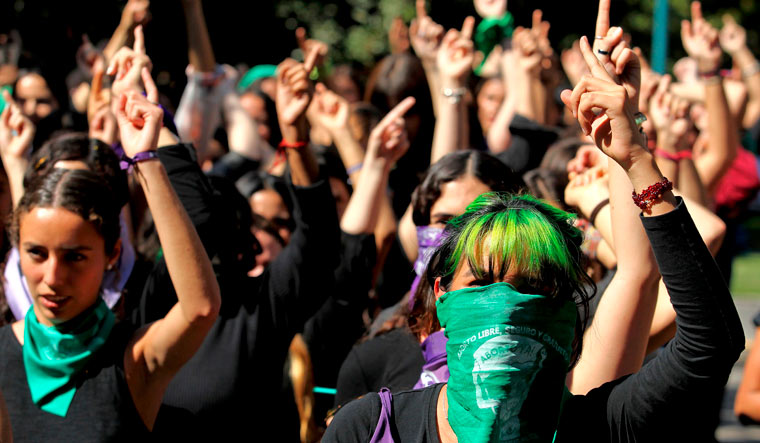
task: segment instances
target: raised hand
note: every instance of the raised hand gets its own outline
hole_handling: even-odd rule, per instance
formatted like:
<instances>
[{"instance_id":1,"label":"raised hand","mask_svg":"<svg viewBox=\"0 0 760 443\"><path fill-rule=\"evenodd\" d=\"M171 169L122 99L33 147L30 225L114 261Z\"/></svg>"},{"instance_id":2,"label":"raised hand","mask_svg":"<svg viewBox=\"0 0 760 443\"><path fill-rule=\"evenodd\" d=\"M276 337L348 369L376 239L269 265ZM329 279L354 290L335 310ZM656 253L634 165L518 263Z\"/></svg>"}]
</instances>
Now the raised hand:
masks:
<instances>
[{"instance_id":1,"label":"raised hand","mask_svg":"<svg viewBox=\"0 0 760 443\"><path fill-rule=\"evenodd\" d=\"M564 71L573 86L577 84L583 76L589 73L588 69L581 53L578 40L573 43L572 47L562 51L560 58L561 63Z\"/></svg>"},{"instance_id":2,"label":"raised hand","mask_svg":"<svg viewBox=\"0 0 760 443\"><path fill-rule=\"evenodd\" d=\"M691 22L687 20L682 20L681 33L682 41L684 48L690 57L696 60L700 73L708 73L717 70L720 64L722 52L719 43L719 36L718 31L709 24L703 17L701 7L701 3L696 1L691 3Z\"/></svg>"},{"instance_id":3,"label":"raised hand","mask_svg":"<svg viewBox=\"0 0 760 443\"><path fill-rule=\"evenodd\" d=\"M689 128L690 124L687 114L689 108L689 104L686 100L673 95L669 90L671 79L670 75L666 75L661 78L656 91L653 95L649 108L649 115L656 130L657 136L658 147L667 150L674 150L681 146L685 135Z\"/></svg>"},{"instance_id":4,"label":"raised hand","mask_svg":"<svg viewBox=\"0 0 760 443\"><path fill-rule=\"evenodd\" d=\"M141 71L142 80L145 86L147 96L143 96L140 92L132 91L121 94L118 99L115 113L119 129L121 143L127 156L132 157L141 152L153 150L157 148L159 133L162 125L163 111L157 104L158 96L158 91L147 68L143 67Z\"/></svg>"},{"instance_id":5,"label":"raised hand","mask_svg":"<svg viewBox=\"0 0 760 443\"><path fill-rule=\"evenodd\" d=\"M471 38L474 26L474 17L467 17L464 21L461 32L454 29L449 30L444 37L439 51L437 55L437 67L439 72L443 78L463 82L471 71L474 58L474 46Z\"/></svg>"},{"instance_id":6,"label":"raised hand","mask_svg":"<svg viewBox=\"0 0 760 443\"><path fill-rule=\"evenodd\" d=\"M92 66L92 79L89 96L88 97L87 109L88 123L91 125L95 115L101 108L109 106L111 99L111 90L103 87L103 78L105 74L105 68L104 59L99 55L95 60Z\"/></svg>"},{"instance_id":7,"label":"raised hand","mask_svg":"<svg viewBox=\"0 0 760 443\"><path fill-rule=\"evenodd\" d=\"M617 84L594 54L587 38L581 37L580 48L591 74L584 76L573 91L565 90L561 95L563 101L578 120L584 133L591 136L602 151L628 171L637 160L648 153L645 148L646 144L634 121L637 104L629 96L625 87ZM601 113L594 112L600 109Z\"/></svg>"},{"instance_id":8,"label":"raised hand","mask_svg":"<svg viewBox=\"0 0 760 443\"><path fill-rule=\"evenodd\" d=\"M281 125L291 126L304 114L311 100L311 82L308 75L314 67L319 54L319 48L314 46L306 56L304 63L300 63L292 59L286 59L277 67L276 109Z\"/></svg>"},{"instance_id":9,"label":"raised hand","mask_svg":"<svg viewBox=\"0 0 760 443\"><path fill-rule=\"evenodd\" d=\"M598 166L585 171L580 174L574 174L566 187L564 193L564 199L566 204L573 207L582 207L587 202L593 202L594 207L598 201L599 202L609 197L609 177L605 167ZM584 214L587 216L591 214Z\"/></svg>"},{"instance_id":10,"label":"raised hand","mask_svg":"<svg viewBox=\"0 0 760 443\"><path fill-rule=\"evenodd\" d=\"M732 16L727 14L722 17L724 26L719 33L719 42L724 51L732 55L732 56L746 47L746 30L736 22Z\"/></svg>"},{"instance_id":11,"label":"raised hand","mask_svg":"<svg viewBox=\"0 0 760 443\"><path fill-rule=\"evenodd\" d=\"M365 162L369 159L386 159L388 167L400 159L409 147L409 143L405 127L405 123L403 117L406 113L415 103L414 97L408 97L403 100L390 111L371 132L369 137Z\"/></svg>"},{"instance_id":12,"label":"raised hand","mask_svg":"<svg viewBox=\"0 0 760 443\"><path fill-rule=\"evenodd\" d=\"M134 43L133 48L122 47L113 57L105 74L115 76L112 86L112 94L117 97L129 91L142 91L143 89L140 84L143 68L152 69L152 64L150 58L146 55L143 32L142 26L137 26L134 31Z\"/></svg>"},{"instance_id":13,"label":"raised hand","mask_svg":"<svg viewBox=\"0 0 760 443\"><path fill-rule=\"evenodd\" d=\"M479 16L483 18L497 18L501 17L506 13L507 7L507 0L473 0L474 6Z\"/></svg>"},{"instance_id":14,"label":"raised hand","mask_svg":"<svg viewBox=\"0 0 760 443\"><path fill-rule=\"evenodd\" d=\"M307 115L312 123L324 128L334 135L337 131L348 128L349 116L349 103L341 96L329 90L321 83L316 83L314 97L308 110Z\"/></svg>"},{"instance_id":15,"label":"raised hand","mask_svg":"<svg viewBox=\"0 0 760 443\"><path fill-rule=\"evenodd\" d=\"M408 50L410 46L409 33L409 29L406 25L401 17L395 17L392 21L388 34L389 46L392 54L402 53Z\"/></svg>"},{"instance_id":16,"label":"raised hand","mask_svg":"<svg viewBox=\"0 0 760 443\"><path fill-rule=\"evenodd\" d=\"M328 54L329 49L327 44L319 40L306 38L306 28L300 27L296 29L296 37L298 45L302 52L305 59L309 53L316 48L317 53L317 57L313 66L321 66Z\"/></svg>"},{"instance_id":17,"label":"raised hand","mask_svg":"<svg viewBox=\"0 0 760 443\"><path fill-rule=\"evenodd\" d=\"M149 8L150 4L150 0L129 0L123 10L120 25L125 27L127 29L132 29L134 26L146 24L150 19L150 13Z\"/></svg>"},{"instance_id":18,"label":"raised hand","mask_svg":"<svg viewBox=\"0 0 760 443\"><path fill-rule=\"evenodd\" d=\"M610 57L615 47L622 41L624 32L618 27L610 27L610 0L601 0L599 1L593 46L593 53L602 63L609 73L614 75L615 71L614 67L611 63Z\"/></svg>"},{"instance_id":19,"label":"raised hand","mask_svg":"<svg viewBox=\"0 0 760 443\"><path fill-rule=\"evenodd\" d=\"M3 89L2 94L7 105L0 116L0 154L7 169L9 161L16 159L20 159L27 158L31 150L32 141L36 132L36 128L29 118L25 116L18 105L7 91Z\"/></svg>"},{"instance_id":20,"label":"raised hand","mask_svg":"<svg viewBox=\"0 0 760 443\"><path fill-rule=\"evenodd\" d=\"M543 56L539 49L539 44L534 33L530 30L518 26L514 31L512 38L512 44L513 46L511 60L509 56L505 59L516 64L511 68L517 67L524 72L535 76L540 72L541 66L541 61ZM502 65L502 68L508 71L511 67ZM506 51L508 54L510 51Z\"/></svg>"},{"instance_id":21,"label":"raised hand","mask_svg":"<svg viewBox=\"0 0 760 443\"><path fill-rule=\"evenodd\" d=\"M435 65L438 50L440 46L444 34L444 30L442 26L434 22L428 15L426 11L425 0L416 0L417 17L412 22L410 26L410 42L417 56L425 63Z\"/></svg>"},{"instance_id":22,"label":"raised hand","mask_svg":"<svg viewBox=\"0 0 760 443\"><path fill-rule=\"evenodd\" d=\"M90 120L88 132L90 138L100 140L109 145L113 145L118 139L118 130L119 130L116 118L112 111L107 107L100 109L94 113L93 118Z\"/></svg>"}]
</instances>

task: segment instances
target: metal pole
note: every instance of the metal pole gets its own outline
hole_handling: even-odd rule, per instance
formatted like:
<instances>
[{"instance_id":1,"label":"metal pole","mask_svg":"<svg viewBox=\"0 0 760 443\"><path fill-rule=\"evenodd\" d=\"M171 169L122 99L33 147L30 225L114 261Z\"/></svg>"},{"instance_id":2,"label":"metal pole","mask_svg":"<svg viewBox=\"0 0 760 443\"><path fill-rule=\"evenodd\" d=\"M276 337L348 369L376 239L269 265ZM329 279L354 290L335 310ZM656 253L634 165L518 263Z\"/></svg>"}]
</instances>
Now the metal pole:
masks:
<instances>
[{"instance_id":1,"label":"metal pole","mask_svg":"<svg viewBox=\"0 0 760 443\"><path fill-rule=\"evenodd\" d=\"M668 0L655 0L652 35L652 53L651 64L654 71L661 74L665 73L668 47L668 23L669 7Z\"/></svg>"}]
</instances>

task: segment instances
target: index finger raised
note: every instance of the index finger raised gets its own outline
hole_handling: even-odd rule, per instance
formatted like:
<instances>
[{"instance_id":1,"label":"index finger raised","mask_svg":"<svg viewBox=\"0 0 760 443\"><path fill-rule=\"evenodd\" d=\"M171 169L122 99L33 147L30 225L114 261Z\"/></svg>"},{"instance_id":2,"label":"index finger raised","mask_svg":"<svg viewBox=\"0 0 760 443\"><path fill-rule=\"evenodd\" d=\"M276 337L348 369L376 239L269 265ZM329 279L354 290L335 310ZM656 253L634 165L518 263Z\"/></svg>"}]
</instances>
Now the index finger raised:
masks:
<instances>
[{"instance_id":1,"label":"index finger raised","mask_svg":"<svg viewBox=\"0 0 760 443\"><path fill-rule=\"evenodd\" d=\"M424 0L416 0L416 7L417 17L418 19L427 16L426 7L426 1Z\"/></svg>"},{"instance_id":2,"label":"index finger raised","mask_svg":"<svg viewBox=\"0 0 760 443\"><path fill-rule=\"evenodd\" d=\"M318 45L314 45L309 51L307 55L305 56L304 67L307 73L311 73L316 63L319 53L320 49Z\"/></svg>"},{"instance_id":3,"label":"index finger raised","mask_svg":"<svg viewBox=\"0 0 760 443\"><path fill-rule=\"evenodd\" d=\"M383 126L388 124L394 121L399 118L402 118L413 106L416 102L416 99L413 97L407 97L398 104L386 115L378 126Z\"/></svg>"},{"instance_id":4,"label":"index finger raised","mask_svg":"<svg viewBox=\"0 0 760 443\"><path fill-rule=\"evenodd\" d=\"M134 41L133 50L140 54L146 54L145 49L143 29L142 25L138 25L134 31Z\"/></svg>"},{"instance_id":5,"label":"index finger raised","mask_svg":"<svg viewBox=\"0 0 760 443\"><path fill-rule=\"evenodd\" d=\"M159 95L158 90L146 66L141 69L141 77L145 86L146 94L147 99L154 104L158 104Z\"/></svg>"},{"instance_id":6,"label":"index finger raised","mask_svg":"<svg viewBox=\"0 0 760 443\"><path fill-rule=\"evenodd\" d=\"M469 16L465 18L465 19L460 33L462 37L468 39L468 40L472 38L475 20L473 16Z\"/></svg>"},{"instance_id":7,"label":"index finger raised","mask_svg":"<svg viewBox=\"0 0 760 443\"><path fill-rule=\"evenodd\" d=\"M613 79L601 63L594 54L586 36L580 38L580 49L587 66L594 77L612 81Z\"/></svg>"},{"instance_id":8,"label":"index finger raised","mask_svg":"<svg viewBox=\"0 0 760 443\"><path fill-rule=\"evenodd\" d=\"M600 0L599 2L597 19L596 24L595 32L595 36L606 36L609 30L610 18L609 20L610 8L610 0Z\"/></svg>"}]
</instances>

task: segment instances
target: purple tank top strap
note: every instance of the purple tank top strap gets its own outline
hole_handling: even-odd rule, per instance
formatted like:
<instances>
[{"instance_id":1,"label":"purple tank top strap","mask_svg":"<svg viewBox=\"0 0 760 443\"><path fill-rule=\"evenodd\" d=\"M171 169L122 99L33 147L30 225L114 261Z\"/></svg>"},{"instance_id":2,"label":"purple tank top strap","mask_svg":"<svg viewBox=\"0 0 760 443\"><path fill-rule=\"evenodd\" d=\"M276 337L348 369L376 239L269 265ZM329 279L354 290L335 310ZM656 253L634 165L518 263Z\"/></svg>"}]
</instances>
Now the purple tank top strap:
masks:
<instances>
[{"instance_id":1,"label":"purple tank top strap","mask_svg":"<svg viewBox=\"0 0 760 443\"><path fill-rule=\"evenodd\" d=\"M390 420L392 412L392 395L389 389L384 387L378 392L381 402L381 409L378 421L373 435L369 443L393 443L394 441L391 432L391 425Z\"/></svg>"}]
</instances>

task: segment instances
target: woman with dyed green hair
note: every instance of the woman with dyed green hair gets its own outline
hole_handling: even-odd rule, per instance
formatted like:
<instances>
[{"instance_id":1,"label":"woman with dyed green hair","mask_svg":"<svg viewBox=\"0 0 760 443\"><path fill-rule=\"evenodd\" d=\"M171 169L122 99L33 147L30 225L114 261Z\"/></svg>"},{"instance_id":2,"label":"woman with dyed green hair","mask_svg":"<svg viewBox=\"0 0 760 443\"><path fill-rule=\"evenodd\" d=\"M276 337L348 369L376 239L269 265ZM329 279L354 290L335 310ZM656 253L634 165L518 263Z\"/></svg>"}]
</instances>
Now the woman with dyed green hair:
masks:
<instances>
[{"instance_id":1,"label":"woman with dyed green hair","mask_svg":"<svg viewBox=\"0 0 760 443\"><path fill-rule=\"evenodd\" d=\"M590 390L585 395L571 395L564 382L580 351L582 317L578 312L589 296L582 290L587 279L580 264L581 233L571 225L571 216L531 197L488 193L475 200L464 214L447 224L444 243L437 249L428 268L427 279L434 287L438 317L447 337L446 353L450 376L448 382L409 392L371 394L343 406L328 428L322 442L409 442L690 441L710 441L712 412L706 403L719 396L744 345L743 331L730 294L683 201L674 197L667 179L662 176L635 122L638 61L628 47L615 53L623 62L618 84L596 58L585 36L580 45L590 72L572 91L563 91L562 98L583 129L611 160L611 173L629 181L634 191L632 204L629 184L611 179L611 206L630 207L631 218L638 212L678 318L675 338L641 369ZM639 308L635 308L596 320L625 325L635 324ZM614 336L624 347L632 338ZM594 349L590 361L599 360Z\"/></svg>"}]
</instances>

